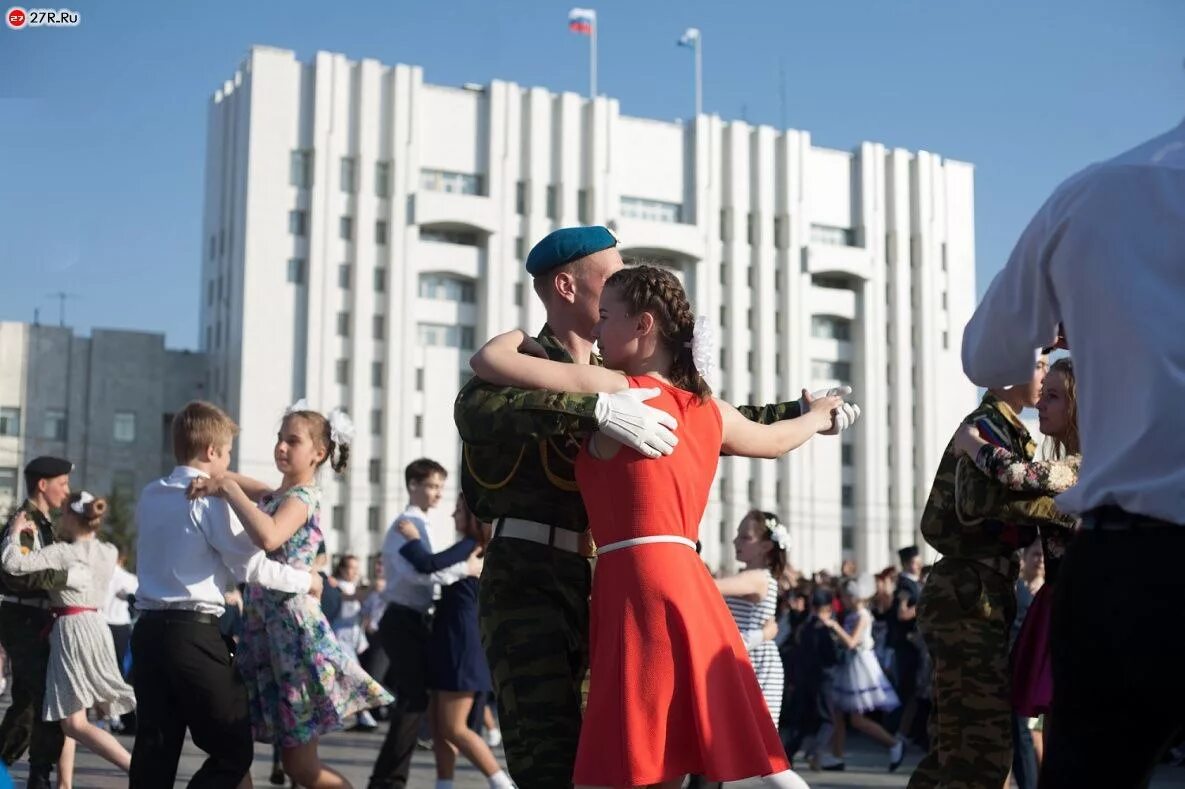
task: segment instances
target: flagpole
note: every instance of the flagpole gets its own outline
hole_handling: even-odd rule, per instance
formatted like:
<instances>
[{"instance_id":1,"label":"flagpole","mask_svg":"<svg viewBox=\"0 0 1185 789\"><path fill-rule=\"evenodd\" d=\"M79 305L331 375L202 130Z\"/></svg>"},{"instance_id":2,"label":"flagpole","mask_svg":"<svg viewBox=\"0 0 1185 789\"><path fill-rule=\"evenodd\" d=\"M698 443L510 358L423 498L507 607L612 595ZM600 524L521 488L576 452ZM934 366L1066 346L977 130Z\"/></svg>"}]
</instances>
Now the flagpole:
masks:
<instances>
[{"instance_id":1,"label":"flagpole","mask_svg":"<svg viewBox=\"0 0 1185 789\"><path fill-rule=\"evenodd\" d=\"M696 37L695 44L695 115L697 119L702 113L703 108L702 103L702 55L701 51L702 43L702 32Z\"/></svg>"},{"instance_id":2,"label":"flagpole","mask_svg":"<svg viewBox=\"0 0 1185 789\"><path fill-rule=\"evenodd\" d=\"M590 44L590 99L595 101L597 94L597 40L599 24L599 19L595 16L591 27Z\"/></svg>"}]
</instances>

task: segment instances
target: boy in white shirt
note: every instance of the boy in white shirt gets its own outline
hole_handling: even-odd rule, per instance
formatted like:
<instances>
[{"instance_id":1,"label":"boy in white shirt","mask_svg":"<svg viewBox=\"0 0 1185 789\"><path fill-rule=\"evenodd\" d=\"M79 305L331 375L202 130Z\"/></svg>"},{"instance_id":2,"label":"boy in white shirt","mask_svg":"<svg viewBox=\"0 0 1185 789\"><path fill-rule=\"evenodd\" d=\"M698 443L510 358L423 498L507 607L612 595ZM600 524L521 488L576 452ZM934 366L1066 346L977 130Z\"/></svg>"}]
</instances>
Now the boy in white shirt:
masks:
<instances>
[{"instance_id":1,"label":"boy in white shirt","mask_svg":"<svg viewBox=\"0 0 1185 789\"><path fill-rule=\"evenodd\" d=\"M209 403L194 400L175 416L172 427L175 458L179 464L170 475L150 484L142 491L136 511L139 579L137 606L142 613L131 638L138 712L137 731L128 785L133 789L152 789L173 785L187 727L195 744L209 755L190 785L235 787L249 772L254 752L246 690L234 667L232 643L222 638L217 623L225 607L222 590L236 583L256 583L285 593L321 595L321 576L270 560L255 546L223 499L211 497L190 500L186 493L192 479L225 473L230 465L231 445L238 428L222 410Z\"/></svg>"}]
</instances>

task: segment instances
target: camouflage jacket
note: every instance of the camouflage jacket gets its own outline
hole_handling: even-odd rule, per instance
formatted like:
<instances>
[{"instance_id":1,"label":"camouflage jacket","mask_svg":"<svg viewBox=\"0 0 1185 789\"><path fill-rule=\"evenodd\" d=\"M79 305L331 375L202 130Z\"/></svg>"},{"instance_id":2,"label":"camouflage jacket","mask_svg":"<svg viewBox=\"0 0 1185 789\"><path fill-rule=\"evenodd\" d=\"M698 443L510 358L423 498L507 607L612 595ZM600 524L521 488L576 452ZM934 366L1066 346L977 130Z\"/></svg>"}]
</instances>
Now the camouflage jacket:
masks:
<instances>
[{"instance_id":1,"label":"camouflage jacket","mask_svg":"<svg viewBox=\"0 0 1185 789\"><path fill-rule=\"evenodd\" d=\"M588 520L575 479L575 460L585 438L598 427L595 415L597 396L494 386L475 377L462 388L455 402L454 418L463 443L461 481L468 507L481 519L489 522L501 517L515 517L544 523L579 532L587 530ZM798 401L739 409L747 418L766 424L801 415ZM537 338L553 361L574 361L546 324ZM591 363L600 364L600 359L594 355Z\"/></svg>"},{"instance_id":2,"label":"camouflage jacket","mask_svg":"<svg viewBox=\"0 0 1185 789\"><path fill-rule=\"evenodd\" d=\"M0 571L0 594L18 596L24 598L47 598L46 590L65 588L67 573L63 570L46 570L19 576ZM22 547L28 550L44 547L56 542L56 533L52 523L31 501L26 500L18 509L14 510L0 534L0 550L7 541L9 532L18 513L23 511L26 515L37 527L37 538L27 534L21 536Z\"/></svg>"},{"instance_id":3,"label":"camouflage jacket","mask_svg":"<svg viewBox=\"0 0 1185 789\"><path fill-rule=\"evenodd\" d=\"M921 521L921 531L927 542L946 556L974 559L1009 557L1018 548L1029 544L1037 537L1037 529L1042 523L1059 522L1066 518L1057 509L1051 497L1038 490L1012 490L979 470L971 459L956 455L952 438L943 455ZM1026 461L1033 459L1035 445L1028 431L1011 408L989 392L985 395L978 408L964 420L964 424L979 424L981 431L995 434L988 441L1002 441L1013 455Z\"/></svg>"}]
</instances>

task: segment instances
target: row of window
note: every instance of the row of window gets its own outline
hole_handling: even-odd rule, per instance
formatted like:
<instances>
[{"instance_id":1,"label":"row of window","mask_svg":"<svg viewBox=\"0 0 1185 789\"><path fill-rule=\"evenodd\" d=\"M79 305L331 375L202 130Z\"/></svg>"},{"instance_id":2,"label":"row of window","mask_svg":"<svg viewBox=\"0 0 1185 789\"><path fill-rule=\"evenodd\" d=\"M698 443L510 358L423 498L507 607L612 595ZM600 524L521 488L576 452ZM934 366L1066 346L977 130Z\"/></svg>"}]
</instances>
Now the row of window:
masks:
<instances>
[{"instance_id":1,"label":"row of window","mask_svg":"<svg viewBox=\"0 0 1185 789\"><path fill-rule=\"evenodd\" d=\"M315 179L314 152L308 149L296 149L290 153L290 185L298 188L307 189L312 187ZM339 161L339 188L343 193L354 194L359 190L358 162L356 157L341 157ZM374 195L380 198L388 198L391 193L391 161L376 161L374 167Z\"/></svg>"},{"instance_id":2,"label":"row of window","mask_svg":"<svg viewBox=\"0 0 1185 789\"><path fill-rule=\"evenodd\" d=\"M39 438L47 440L65 441L67 432L67 414L65 410L57 409L46 409ZM115 442L130 443L135 441L135 412L116 411L114 415L112 436ZM21 436L21 409L17 407L0 407L0 436L17 437Z\"/></svg>"},{"instance_id":3,"label":"row of window","mask_svg":"<svg viewBox=\"0 0 1185 789\"><path fill-rule=\"evenodd\" d=\"M292 209L288 215L288 227L290 235L303 238L308 236L308 218L307 211L300 209ZM350 216L340 216L339 221L339 239L352 242L355 233L354 218ZM389 236L388 230L389 226L387 220L376 220L374 228L374 242L378 245L383 246L387 245Z\"/></svg>"}]
</instances>

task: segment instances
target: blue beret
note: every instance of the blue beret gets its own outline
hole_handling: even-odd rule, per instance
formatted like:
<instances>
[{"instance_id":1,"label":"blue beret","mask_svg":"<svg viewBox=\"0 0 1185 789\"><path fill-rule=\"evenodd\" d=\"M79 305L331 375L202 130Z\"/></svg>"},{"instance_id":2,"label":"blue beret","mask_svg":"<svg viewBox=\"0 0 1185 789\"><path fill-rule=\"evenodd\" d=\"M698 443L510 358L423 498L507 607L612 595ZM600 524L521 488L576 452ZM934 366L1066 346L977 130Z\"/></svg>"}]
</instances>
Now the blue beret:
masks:
<instances>
[{"instance_id":1,"label":"blue beret","mask_svg":"<svg viewBox=\"0 0 1185 789\"><path fill-rule=\"evenodd\" d=\"M616 246L617 240L607 228L602 226L563 228L552 232L536 244L529 253L525 265L527 272L533 276L538 276L552 269L595 253Z\"/></svg>"},{"instance_id":2,"label":"blue beret","mask_svg":"<svg viewBox=\"0 0 1185 789\"><path fill-rule=\"evenodd\" d=\"M69 474L74 466L67 460L49 456L39 456L28 463L25 468L25 473L30 476L41 478L53 478Z\"/></svg>"}]
</instances>

